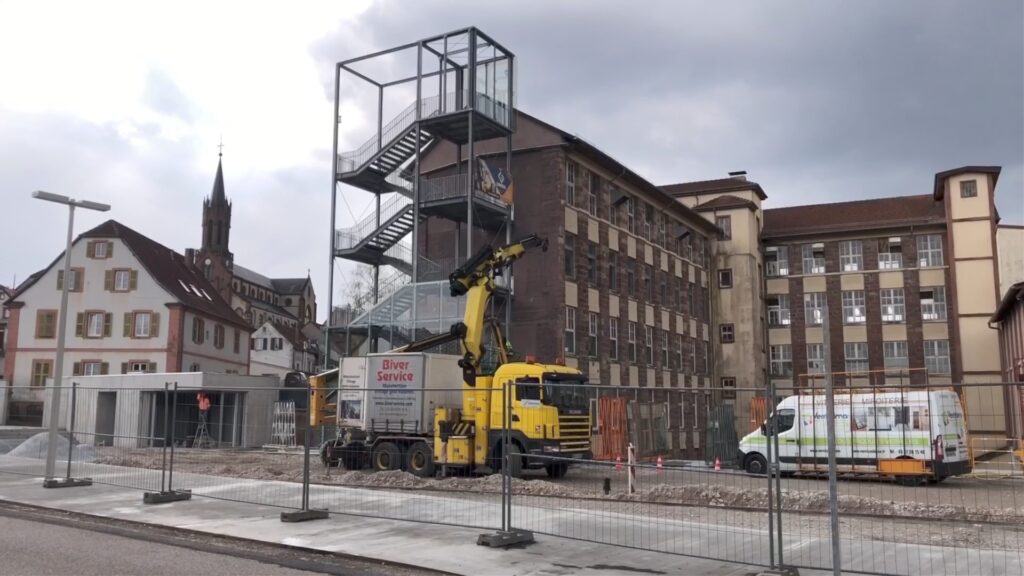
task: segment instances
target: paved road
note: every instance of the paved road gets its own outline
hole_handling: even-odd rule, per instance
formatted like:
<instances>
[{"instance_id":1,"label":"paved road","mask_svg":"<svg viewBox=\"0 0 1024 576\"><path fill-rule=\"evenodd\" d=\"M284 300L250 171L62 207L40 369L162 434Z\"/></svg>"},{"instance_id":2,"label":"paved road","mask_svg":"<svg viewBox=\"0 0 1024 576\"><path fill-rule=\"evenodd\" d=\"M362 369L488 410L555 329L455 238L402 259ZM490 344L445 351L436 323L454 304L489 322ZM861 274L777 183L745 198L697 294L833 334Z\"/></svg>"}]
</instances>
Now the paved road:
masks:
<instances>
[{"instance_id":1,"label":"paved road","mask_svg":"<svg viewBox=\"0 0 1024 576\"><path fill-rule=\"evenodd\" d=\"M233 539L198 537L137 524L125 524L0 502L0 556L3 560L0 572L7 574L107 576L114 574L176 575L180 574L306 576L318 574L431 574L382 564L377 562L326 555L315 555Z\"/></svg>"}]
</instances>

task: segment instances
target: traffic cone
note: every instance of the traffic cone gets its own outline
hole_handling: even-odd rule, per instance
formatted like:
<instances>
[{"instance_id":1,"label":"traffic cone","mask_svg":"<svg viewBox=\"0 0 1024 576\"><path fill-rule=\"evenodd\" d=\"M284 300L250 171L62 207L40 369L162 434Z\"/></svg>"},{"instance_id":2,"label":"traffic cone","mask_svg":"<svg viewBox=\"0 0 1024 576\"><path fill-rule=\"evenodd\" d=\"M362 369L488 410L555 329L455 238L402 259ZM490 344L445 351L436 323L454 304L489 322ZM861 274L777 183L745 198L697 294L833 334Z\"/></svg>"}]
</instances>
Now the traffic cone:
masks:
<instances>
[{"instance_id":1,"label":"traffic cone","mask_svg":"<svg viewBox=\"0 0 1024 576\"><path fill-rule=\"evenodd\" d=\"M716 457L714 464L714 469L717 473L717 471L721 471L721 464L720 457Z\"/></svg>"},{"instance_id":2,"label":"traffic cone","mask_svg":"<svg viewBox=\"0 0 1024 576\"><path fill-rule=\"evenodd\" d=\"M656 463L656 467L658 472L662 472L663 470L663 459L661 455L658 455Z\"/></svg>"},{"instance_id":3,"label":"traffic cone","mask_svg":"<svg viewBox=\"0 0 1024 576\"><path fill-rule=\"evenodd\" d=\"M621 456L616 456L615 470L619 472L623 471L623 466Z\"/></svg>"}]
</instances>

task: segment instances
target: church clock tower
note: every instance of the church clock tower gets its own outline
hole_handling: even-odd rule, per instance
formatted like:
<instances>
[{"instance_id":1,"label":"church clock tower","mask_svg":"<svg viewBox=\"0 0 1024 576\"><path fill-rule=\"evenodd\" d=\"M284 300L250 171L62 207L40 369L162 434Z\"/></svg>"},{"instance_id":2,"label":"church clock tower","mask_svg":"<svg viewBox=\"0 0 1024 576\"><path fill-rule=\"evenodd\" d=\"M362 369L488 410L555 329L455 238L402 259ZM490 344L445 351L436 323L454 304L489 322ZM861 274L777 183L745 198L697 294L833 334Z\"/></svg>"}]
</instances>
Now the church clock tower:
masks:
<instances>
[{"instance_id":1,"label":"church clock tower","mask_svg":"<svg viewBox=\"0 0 1024 576\"><path fill-rule=\"evenodd\" d=\"M195 265L199 267L226 301L231 303L233 255L229 249L229 241L231 222L231 204L226 197L222 169L222 154L219 152L217 169L211 196L204 200L202 230L203 237L201 247L196 256Z\"/></svg>"}]
</instances>

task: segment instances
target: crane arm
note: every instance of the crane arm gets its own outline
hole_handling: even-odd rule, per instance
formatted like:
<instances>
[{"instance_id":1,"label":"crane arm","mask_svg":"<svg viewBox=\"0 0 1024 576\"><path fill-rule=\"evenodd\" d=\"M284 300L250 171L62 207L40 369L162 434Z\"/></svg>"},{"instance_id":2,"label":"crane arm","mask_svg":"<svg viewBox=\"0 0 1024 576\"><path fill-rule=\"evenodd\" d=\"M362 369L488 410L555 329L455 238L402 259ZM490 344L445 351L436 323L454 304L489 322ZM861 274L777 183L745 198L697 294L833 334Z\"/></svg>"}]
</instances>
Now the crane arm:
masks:
<instances>
[{"instance_id":1,"label":"crane arm","mask_svg":"<svg viewBox=\"0 0 1024 576\"><path fill-rule=\"evenodd\" d=\"M478 368L484 353L483 344L486 326L485 318L486 309L494 290L494 277L499 275L515 261L524 255L527 250L538 247L545 252L547 248L547 240L532 234L521 240L496 249L485 247L453 272L449 277L450 290L453 297L466 295L467 299L463 323L453 326L453 333L460 334L463 357L458 363L463 370L465 383L473 387Z\"/></svg>"}]
</instances>

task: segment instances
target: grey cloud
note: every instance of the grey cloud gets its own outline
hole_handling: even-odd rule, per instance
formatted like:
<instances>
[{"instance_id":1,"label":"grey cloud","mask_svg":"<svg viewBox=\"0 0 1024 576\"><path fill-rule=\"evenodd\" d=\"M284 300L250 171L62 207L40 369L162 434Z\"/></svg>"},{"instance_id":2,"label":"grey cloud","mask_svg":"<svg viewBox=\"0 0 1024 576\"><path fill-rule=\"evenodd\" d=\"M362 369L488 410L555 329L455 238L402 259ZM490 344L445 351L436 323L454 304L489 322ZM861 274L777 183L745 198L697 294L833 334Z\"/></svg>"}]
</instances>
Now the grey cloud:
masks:
<instances>
[{"instance_id":1,"label":"grey cloud","mask_svg":"<svg viewBox=\"0 0 1024 576\"><path fill-rule=\"evenodd\" d=\"M165 115L177 118L188 123L192 122L196 115L195 107L177 85L172 78L163 71L158 69L150 69L146 75L143 98L145 104L155 111Z\"/></svg>"}]
</instances>

